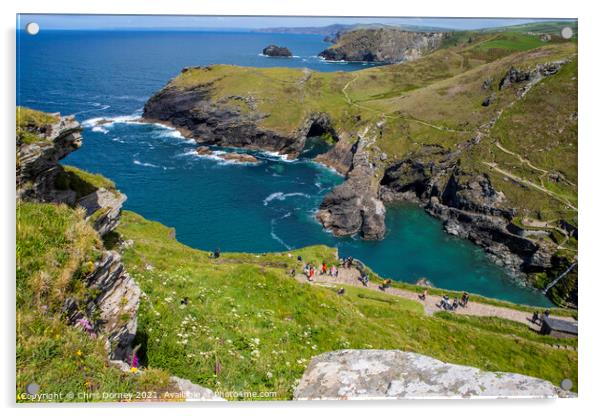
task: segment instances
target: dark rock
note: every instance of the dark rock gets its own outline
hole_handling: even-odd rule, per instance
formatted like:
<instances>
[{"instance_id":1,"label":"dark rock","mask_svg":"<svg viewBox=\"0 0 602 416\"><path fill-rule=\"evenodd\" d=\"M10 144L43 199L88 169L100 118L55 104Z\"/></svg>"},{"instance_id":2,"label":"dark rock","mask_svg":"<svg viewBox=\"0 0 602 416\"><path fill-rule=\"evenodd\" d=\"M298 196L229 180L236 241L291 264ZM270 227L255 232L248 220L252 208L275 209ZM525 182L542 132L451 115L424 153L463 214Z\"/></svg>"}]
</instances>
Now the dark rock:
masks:
<instances>
[{"instance_id":1,"label":"dark rock","mask_svg":"<svg viewBox=\"0 0 602 416\"><path fill-rule=\"evenodd\" d=\"M267 56L274 57L291 57L292 55L291 51L287 48L274 45L270 45L263 49L262 53Z\"/></svg>"},{"instance_id":2,"label":"dark rock","mask_svg":"<svg viewBox=\"0 0 602 416\"><path fill-rule=\"evenodd\" d=\"M495 94L491 94L484 99L482 103L482 106L486 107L490 105L496 99L496 95Z\"/></svg>"},{"instance_id":3,"label":"dark rock","mask_svg":"<svg viewBox=\"0 0 602 416\"><path fill-rule=\"evenodd\" d=\"M365 239L375 240L384 238L385 232L385 218L386 210L382 201L379 196L379 187L377 182L373 180L375 173L375 168L370 162L364 148L366 141L366 137L360 137L355 147L351 171L347 174L347 180L342 184L334 188L325 197L316 216L325 228L332 231L334 235L340 236L351 235L358 233Z\"/></svg>"}]
</instances>

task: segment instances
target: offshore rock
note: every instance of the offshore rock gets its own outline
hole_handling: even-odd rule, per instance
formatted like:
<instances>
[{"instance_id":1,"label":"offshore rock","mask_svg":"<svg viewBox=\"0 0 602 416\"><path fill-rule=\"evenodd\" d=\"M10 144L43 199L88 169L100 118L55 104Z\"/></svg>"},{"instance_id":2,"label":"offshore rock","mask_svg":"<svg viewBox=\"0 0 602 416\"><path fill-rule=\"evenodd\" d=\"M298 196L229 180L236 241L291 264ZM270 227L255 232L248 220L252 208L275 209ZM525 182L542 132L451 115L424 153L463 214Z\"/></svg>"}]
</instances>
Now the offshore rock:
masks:
<instances>
[{"instance_id":1,"label":"offshore rock","mask_svg":"<svg viewBox=\"0 0 602 416\"><path fill-rule=\"evenodd\" d=\"M541 398L574 397L573 393L563 391L548 381L514 373L494 372L483 371L477 368L446 363L424 355L396 350L341 350L322 354L312 359L294 393L294 400L371 399L461 398Z\"/></svg>"},{"instance_id":2,"label":"offshore rock","mask_svg":"<svg viewBox=\"0 0 602 416\"><path fill-rule=\"evenodd\" d=\"M291 51L288 48L284 47L277 46L272 44L263 49L262 53L267 56L274 57L291 57L292 55Z\"/></svg>"}]
</instances>

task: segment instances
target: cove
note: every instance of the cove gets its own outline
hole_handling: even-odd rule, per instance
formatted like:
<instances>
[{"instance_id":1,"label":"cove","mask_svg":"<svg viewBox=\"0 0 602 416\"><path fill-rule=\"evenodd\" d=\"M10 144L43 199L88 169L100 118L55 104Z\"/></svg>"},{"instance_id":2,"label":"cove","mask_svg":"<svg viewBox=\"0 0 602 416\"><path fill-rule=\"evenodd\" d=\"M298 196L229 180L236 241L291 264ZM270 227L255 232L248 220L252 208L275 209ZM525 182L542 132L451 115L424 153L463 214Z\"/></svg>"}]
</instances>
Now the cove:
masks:
<instances>
[{"instance_id":1,"label":"cove","mask_svg":"<svg viewBox=\"0 0 602 416\"><path fill-rule=\"evenodd\" d=\"M336 238L324 231L313 216L324 195L343 180L338 174L307 159L289 161L268 153L253 153L260 161L256 164L237 164L196 155L194 142L184 140L178 132L161 126L135 122L146 99L186 66L226 63L259 66L304 66L323 71L360 69L363 65L329 63L318 60L315 55L326 46L320 36L240 33L92 32L83 33L43 32L35 37L21 37L18 46L21 59L18 69L18 104L46 111L73 114L84 124L84 145L63 162L109 177L128 197L125 208L175 228L178 240L193 247L210 250L257 252L278 251L316 244L336 245L341 256L353 256L363 261L382 276L412 283L425 276L437 287L467 291L524 304L547 306L552 304L542 294L516 284L503 269L491 262L479 247L444 233L440 223L415 205L388 206L386 239L379 241L365 241L355 238ZM269 42L289 46L299 58L271 60L257 55ZM95 126L94 119L106 118L110 123Z\"/></svg>"}]
</instances>

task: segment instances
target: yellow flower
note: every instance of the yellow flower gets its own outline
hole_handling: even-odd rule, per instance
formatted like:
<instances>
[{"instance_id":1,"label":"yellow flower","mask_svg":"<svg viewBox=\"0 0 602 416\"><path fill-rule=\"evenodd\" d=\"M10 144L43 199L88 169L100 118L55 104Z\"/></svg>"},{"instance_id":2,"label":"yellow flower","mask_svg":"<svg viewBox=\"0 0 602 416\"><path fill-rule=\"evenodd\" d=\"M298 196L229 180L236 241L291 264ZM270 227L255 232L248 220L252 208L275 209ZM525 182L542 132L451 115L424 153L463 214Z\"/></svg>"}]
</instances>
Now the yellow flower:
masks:
<instances>
[{"instance_id":1,"label":"yellow flower","mask_svg":"<svg viewBox=\"0 0 602 416\"><path fill-rule=\"evenodd\" d=\"M76 353L77 356L82 356L82 351L80 350L79 349Z\"/></svg>"},{"instance_id":2,"label":"yellow flower","mask_svg":"<svg viewBox=\"0 0 602 416\"><path fill-rule=\"evenodd\" d=\"M130 370L130 372L135 373L139 372L138 371L138 368L136 367L131 367Z\"/></svg>"}]
</instances>

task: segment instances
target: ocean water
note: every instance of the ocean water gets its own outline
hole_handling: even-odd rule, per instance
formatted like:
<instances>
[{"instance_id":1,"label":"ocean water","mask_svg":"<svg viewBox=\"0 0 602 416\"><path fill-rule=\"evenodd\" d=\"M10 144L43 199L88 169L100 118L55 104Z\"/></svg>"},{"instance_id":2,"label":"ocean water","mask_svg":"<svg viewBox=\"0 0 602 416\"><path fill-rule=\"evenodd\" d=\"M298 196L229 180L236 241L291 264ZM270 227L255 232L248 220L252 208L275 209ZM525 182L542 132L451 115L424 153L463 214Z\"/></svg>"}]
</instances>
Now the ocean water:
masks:
<instances>
[{"instance_id":1,"label":"ocean water","mask_svg":"<svg viewBox=\"0 0 602 416\"><path fill-rule=\"evenodd\" d=\"M308 67L320 71L350 71L365 68L362 64L324 62L316 57L327 45L320 36L303 35L226 32L43 31L35 37L19 32L17 44L17 103L40 110L75 115L84 125L84 143L81 149L67 157L63 162L110 177L128 197L125 208L175 228L177 240L194 247L211 250L259 252L278 251L314 244L337 246L341 255L359 258L383 276L409 282L425 276L438 287L467 291L525 304L547 306L551 303L540 293L520 286L501 268L492 263L481 249L470 243L446 234L438 221L416 206L406 205L388 207L386 238L382 241L363 241L357 238L334 238L316 222L314 215L324 195L344 178L307 158L289 161L273 154L253 152L260 159L258 164L227 163L220 159L196 155L194 143L183 138L177 131L158 125L136 122L146 100L184 67L220 63L267 67L272 66ZM288 46L295 58L269 58L260 55L261 49L271 43ZM93 121L99 118L111 119L111 123L98 126Z\"/></svg>"}]
</instances>

